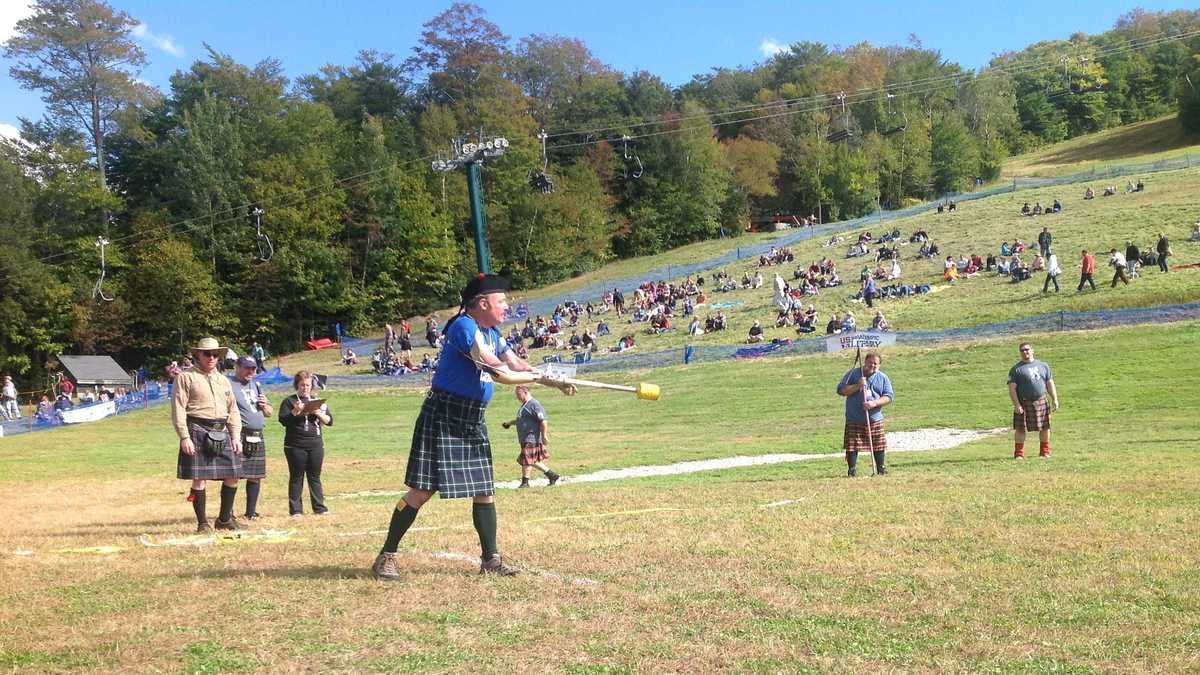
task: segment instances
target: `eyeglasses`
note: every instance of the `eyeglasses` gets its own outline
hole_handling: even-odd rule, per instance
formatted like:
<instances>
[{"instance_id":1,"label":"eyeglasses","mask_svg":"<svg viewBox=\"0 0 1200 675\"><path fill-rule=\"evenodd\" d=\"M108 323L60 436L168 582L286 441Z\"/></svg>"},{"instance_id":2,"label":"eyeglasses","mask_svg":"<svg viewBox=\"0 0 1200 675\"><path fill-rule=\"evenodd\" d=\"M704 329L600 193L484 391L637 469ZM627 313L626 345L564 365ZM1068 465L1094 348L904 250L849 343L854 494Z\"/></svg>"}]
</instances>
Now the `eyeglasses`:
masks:
<instances>
[{"instance_id":1,"label":"eyeglasses","mask_svg":"<svg viewBox=\"0 0 1200 675\"><path fill-rule=\"evenodd\" d=\"M202 356L213 358L218 358L222 356L222 352L218 351L204 351L199 353Z\"/></svg>"},{"instance_id":2,"label":"eyeglasses","mask_svg":"<svg viewBox=\"0 0 1200 675\"><path fill-rule=\"evenodd\" d=\"M1029 352L1033 350L1030 348L1022 348L1021 347L1020 352Z\"/></svg>"}]
</instances>

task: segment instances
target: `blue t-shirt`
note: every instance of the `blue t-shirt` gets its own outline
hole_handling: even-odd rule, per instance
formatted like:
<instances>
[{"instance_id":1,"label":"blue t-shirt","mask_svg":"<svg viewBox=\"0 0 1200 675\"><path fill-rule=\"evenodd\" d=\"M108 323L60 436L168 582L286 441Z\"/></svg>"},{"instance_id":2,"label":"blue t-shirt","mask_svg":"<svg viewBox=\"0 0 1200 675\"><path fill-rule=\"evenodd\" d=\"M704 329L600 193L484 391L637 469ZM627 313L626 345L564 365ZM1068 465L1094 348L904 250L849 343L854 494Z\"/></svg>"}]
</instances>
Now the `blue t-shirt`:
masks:
<instances>
[{"instance_id":1,"label":"blue t-shirt","mask_svg":"<svg viewBox=\"0 0 1200 675\"><path fill-rule=\"evenodd\" d=\"M862 424L866 423L866 412L863 405L867 396L873 399L885 396L894 401L894 395L890 379L881 371L877 371L867 379L867 387L852 395L845 397L845 416L847 421ZM862 377L862 368L853 368L845 374L839 383L835 392L843 386L858 382ZM871 422L883 420L882 408L876 408L871 411Z\"/></svg>"},{"instance_id":2,"label":"blue t-shirt","mask_svg":"<svg viewBox=\"0 0 1200 675\"><path fill-rule=\"evenodd\" d=\"M434 389L478 401L490 401L493 389L492 378L477 367L472 359L472 349L477 339L482 339L484 344L491 347L492 351L497 357L509 349L507 343L502 339L498 328L481 329L470 316L461 315L451 323L444 335L444 342L438 360L438 368L433 377L432 385Z\"/></svg>"}]
</instances>

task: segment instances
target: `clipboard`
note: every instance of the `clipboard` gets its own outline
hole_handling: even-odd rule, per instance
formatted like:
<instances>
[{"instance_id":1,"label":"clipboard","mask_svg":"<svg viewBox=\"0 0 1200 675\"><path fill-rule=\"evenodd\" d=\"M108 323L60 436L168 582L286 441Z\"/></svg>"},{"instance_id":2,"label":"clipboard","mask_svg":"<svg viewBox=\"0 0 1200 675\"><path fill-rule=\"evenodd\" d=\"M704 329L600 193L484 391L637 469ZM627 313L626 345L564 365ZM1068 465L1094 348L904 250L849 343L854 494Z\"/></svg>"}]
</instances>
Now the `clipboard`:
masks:
<instances>
[{"instance_id":1,"label":"clipboard","mask_svg":"<svg viewBox=\"0 0 1200 675\"><path fill-rule=\"evenodd\" d=\"M311 414L315 412L325 403L325 399L321 398L317 398L311 399L303 403L305 404L297 411L293 411L299 414ZM299 398L296 404L300 403Z\"/></svg>"}]
</instances>

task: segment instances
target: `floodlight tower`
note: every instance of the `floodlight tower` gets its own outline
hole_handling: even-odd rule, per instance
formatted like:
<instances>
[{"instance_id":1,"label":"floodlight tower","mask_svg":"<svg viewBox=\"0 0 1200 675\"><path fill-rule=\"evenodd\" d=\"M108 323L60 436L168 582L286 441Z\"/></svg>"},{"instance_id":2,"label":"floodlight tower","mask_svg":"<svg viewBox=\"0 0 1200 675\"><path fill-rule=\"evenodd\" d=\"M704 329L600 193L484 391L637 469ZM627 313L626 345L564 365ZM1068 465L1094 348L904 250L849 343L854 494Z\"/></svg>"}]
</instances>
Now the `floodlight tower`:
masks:
<instances>
[{"instance_id":1,"label":"floodlight tower","mask_svg":"<svg viewBox=\"0 0 1200 675\"><path fill-rule=\"evenodd\" d=\"M489 261L485 239L486 217L483 204L480 166L484 159L502 156L509 144L506 138L497 137L475 143L457 141L453 142L453 153L450 158L433 160L432 167L434 171L445 172L457 170L463 167L467 168L467 180L478 270L482 273L489 273Z\"/></svg>"}]
</instances>

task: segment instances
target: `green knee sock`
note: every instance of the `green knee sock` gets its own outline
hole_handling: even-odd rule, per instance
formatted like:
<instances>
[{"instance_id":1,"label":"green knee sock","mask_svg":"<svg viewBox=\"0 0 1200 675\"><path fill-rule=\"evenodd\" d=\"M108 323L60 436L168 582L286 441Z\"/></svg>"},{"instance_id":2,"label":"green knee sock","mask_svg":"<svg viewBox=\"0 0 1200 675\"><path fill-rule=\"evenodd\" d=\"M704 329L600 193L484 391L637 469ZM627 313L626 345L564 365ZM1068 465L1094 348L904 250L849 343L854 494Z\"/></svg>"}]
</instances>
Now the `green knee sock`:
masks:
<instances>
[{"instance_id":1,"label":"green knee sock","mask_svg":"<svg viewBox=\"0 0 1200 675\"><path fill-rule=\"evenodd\" d=\"M395 553L403 536L416 519L418 511L402 501L404 507L394 509L390 523L386 541L380 553Z\"/></svg>"},{"instance_id":2,"label":"green knee sock","mask_svg":"<svg viewBox=\"0 0 1200 675\"><path fill-rule=\"evenodd\" d=\"M473 522L480 539L482 559L487 560L497 553L496 539L497 535L497 517L494 503L473 503Z\"/></svg>"}]
</instances>

